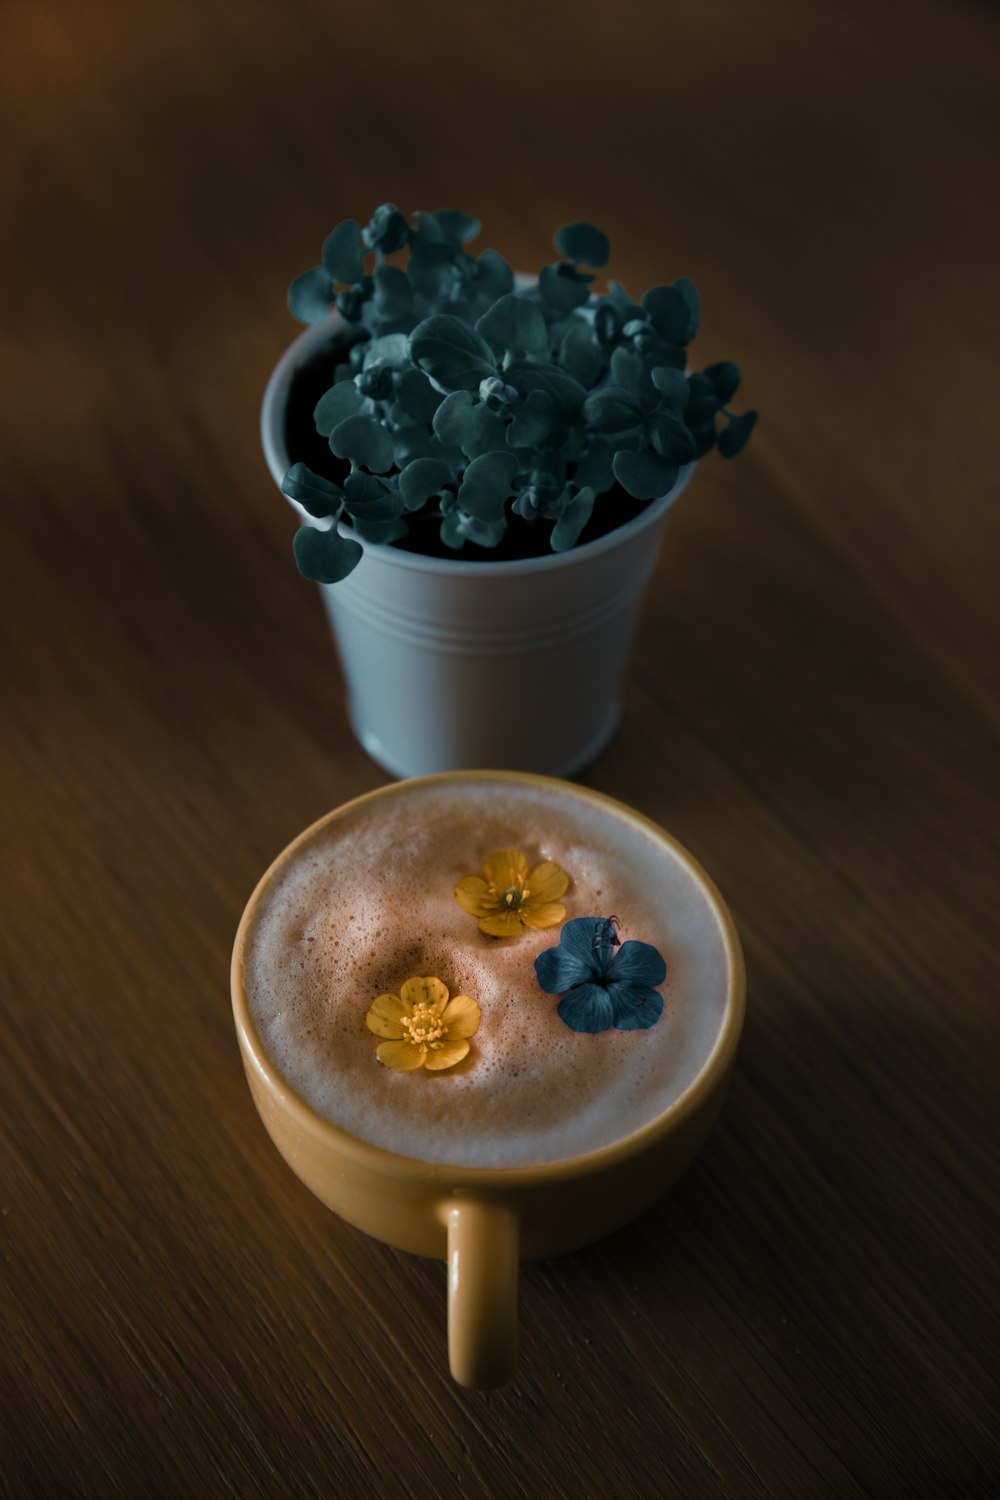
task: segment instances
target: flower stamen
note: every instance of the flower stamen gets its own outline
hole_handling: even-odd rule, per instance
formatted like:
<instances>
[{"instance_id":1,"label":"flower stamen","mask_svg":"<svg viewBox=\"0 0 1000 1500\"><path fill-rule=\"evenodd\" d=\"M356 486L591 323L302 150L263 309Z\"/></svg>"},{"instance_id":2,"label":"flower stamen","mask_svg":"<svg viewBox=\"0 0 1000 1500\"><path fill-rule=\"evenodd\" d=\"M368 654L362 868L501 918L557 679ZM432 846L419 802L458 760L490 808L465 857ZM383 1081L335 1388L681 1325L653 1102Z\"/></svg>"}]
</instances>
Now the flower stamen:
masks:
<instances>
[{"instance_id":1,"label":"flower stamen","mask_svg":"<svg viewBox=\"0 0 1000 1500\"><path fill-rule=\"evenodd\" d=\"M415 1006L412 1015L402 1017L401 1022L404 1032L415 1045L435 1045L445 1033L445 1028L429 1005L422 1003Z\"/></svg>"}]
</instances>

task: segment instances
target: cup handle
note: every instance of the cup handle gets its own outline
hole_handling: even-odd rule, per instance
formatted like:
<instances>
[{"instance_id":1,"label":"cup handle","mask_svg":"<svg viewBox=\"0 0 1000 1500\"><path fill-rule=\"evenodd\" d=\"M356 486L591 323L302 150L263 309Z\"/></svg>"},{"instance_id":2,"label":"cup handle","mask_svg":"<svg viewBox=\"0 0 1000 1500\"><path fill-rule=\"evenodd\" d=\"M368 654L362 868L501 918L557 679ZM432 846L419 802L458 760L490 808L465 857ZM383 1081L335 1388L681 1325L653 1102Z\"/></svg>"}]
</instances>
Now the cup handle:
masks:
<instances>
[{"instance_id":1,"label":"cup handle","mask_svg":"<svg viewBox=\"0 0 1000 1500\"><path fill-rule=\"evenodd\" d=\"M453 1378L464 1387L487 1388L499 1385L513 1376L516 1356L519 1226L516 1214L500 1204L464 1199L448 1206L448 1335L450 1368Z\"/></svg>"}]
</instances>

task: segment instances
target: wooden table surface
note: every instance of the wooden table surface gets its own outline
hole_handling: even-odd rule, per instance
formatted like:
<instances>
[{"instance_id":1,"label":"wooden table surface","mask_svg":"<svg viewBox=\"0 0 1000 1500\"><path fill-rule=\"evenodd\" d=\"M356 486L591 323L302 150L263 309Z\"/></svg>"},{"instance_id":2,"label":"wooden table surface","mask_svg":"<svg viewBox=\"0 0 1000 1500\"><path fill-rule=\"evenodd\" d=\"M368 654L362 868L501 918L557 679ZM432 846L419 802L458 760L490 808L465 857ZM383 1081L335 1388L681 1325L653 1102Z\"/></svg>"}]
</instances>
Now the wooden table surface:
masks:
<instances>
[{"instance_id":1,"label":"wooden table surface","mask_svg":"<svg viewBox=\"0 0 1000 1500\"><path fill-rule=\"evenodd\" d=\"M1000 57L995 11L968 0L801 6L789 0L670 7L630 0L592 14L567 3L476 5L167 4L10 0L3 10L2 613L2 1308L0 1490L11 1496L489 1496L978 1497L996 1477L998 550L996 391ZM727 1109L703 1156L655 1210L599 1246L523 1271L520 1376L494 1394L458 1390L445 1371L443 1267L372 1243L322 1208L285 1168L256 1118L235 1045L226 972L236 921L261 870L294 834L329 808L388 779L351 739L319 598L290 562L292 521L259 456L256 409L268 371L295 331L283 295L334 223L380 203L470 209L515 266L540 265L561 222L592 217L613 239L612 272L633 289L692 273L706 310L700 358L737 357L761 421L749 450L732 465L712 456L671 518L630 670L622 732L581 779L661 821L707 865L731 905L748 954L749 1024Z\"/></svg>"}]
</instances>

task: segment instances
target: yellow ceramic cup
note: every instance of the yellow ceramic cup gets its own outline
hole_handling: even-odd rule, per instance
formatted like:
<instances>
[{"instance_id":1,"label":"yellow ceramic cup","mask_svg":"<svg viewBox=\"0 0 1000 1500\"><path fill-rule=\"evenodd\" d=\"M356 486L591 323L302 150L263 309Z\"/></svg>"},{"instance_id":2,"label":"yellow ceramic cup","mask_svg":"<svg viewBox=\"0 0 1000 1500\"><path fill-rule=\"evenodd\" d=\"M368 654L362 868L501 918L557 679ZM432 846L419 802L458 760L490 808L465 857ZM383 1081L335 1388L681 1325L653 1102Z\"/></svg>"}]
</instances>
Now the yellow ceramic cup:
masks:
<instances>
[{"instance_id":1,"label":"yellow ceramic cup","mask_svg":"<svg viewBox=\"0 0 1000 1500\"><path fill-rule=\"evenodd\" d=\"M451 1372L460 1384L478 1388L498 1385L513 1375L516 1347L518 1262L571 1252L625 1225L652 1204L689 1164L706 1138L722 1104L742 1028L746 981L740 945L732 920L715 887L691 856L659 827L620 802L578 785L530 774L492 771L447 773L418 779L428 784L471 779L504 780L547 788L557 800L568 796L595 804L660 842L673 861L680 860L716 914L726 947L728 986L724 1017L714 1047L697 1077L680 1097L642 1129L601 1150L537 1166L502 1168L455 1167L403 1157L357 1138L320 1116L291 1089L265 1051L250 1016L243 978L243 952L254 911L270 881L320 827L362 805L373 809L416 781L390 784L335 810L303 833L274 862L251 897L238 929L232 961L232 997L238 1037L251 1092L267 1131L294 1172L326 1204L349 1223L397 1249L448 1260L448 1331Z\"/></svg>"}]
</instances>

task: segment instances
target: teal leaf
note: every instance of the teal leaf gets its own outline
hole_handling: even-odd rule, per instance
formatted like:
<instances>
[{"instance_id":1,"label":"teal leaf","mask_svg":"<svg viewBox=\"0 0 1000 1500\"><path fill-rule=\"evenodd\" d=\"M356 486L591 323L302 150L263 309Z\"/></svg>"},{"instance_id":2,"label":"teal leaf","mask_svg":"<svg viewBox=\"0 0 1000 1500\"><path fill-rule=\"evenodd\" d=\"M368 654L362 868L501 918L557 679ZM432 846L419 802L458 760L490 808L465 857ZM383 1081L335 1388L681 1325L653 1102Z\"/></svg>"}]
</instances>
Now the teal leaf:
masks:
<instances>
[{"instance_id":1,"label":"teal leaf","mask_svg":"<svg viewBox=\"0 0 1000 1500\"><path fill-rule=\"evenodd\" d=\"M347 459L354 465L363 467L378 473L384 473L393 467L394 459L392 440L386 429L373 418L362 415L354 415L342 421L331 432L329 440L331 449L338 457Z\"/></svg>"},{"instance_id":2,"label":"teal leaf","mask_svg":"<svg viewBox=\"0 0 1000 1500\"><path fill-rule=\"evenodd\" d=\"M683 344L671 345L661 342L654 351L656 364L661 367L668 367L686 371L688 363L688 353L686 348Z\"/></svg>"},{"instance_id":3,"label":"teal leaf","mask_svg":"<svg viewBox=\"0 0 1000 1500\"><path fill-rule=\"evenodd\" d=\"M758 414L755 410L736 416L731 416L726 412L727 425L719 435L717 441L718 448L723 457L732 458L741 451L746 444L757 421Z\"/></svg>"},{"instance_id":4,"label":"teal leaf","mask_svg":"<svg viewBox=\"0 0 1000 1500\"><path fill-rule=\"evenodd\" d=\"M412 251L407 266L406 275L414 290L422 296L432 299L441 295L442 291L453 279L453 269L457 253L456 245L445 240L427 241L417 244Z\"/></svg>"},{"instance_id":5,"label":"teal leaf","mask_svg":"<svg viewBox=\"0 0 1000 1500\"><path fill-rule=\"evenodd\" d=\"M481 226L477 220L459 210L444 210L434 213L422 211L416 214L413 223L412 244L448 242L457 249L477 234Z\"/></svg>"},{"instance_id":6,"label":"teal leaf","mask_svg":"<svg viewBox=\"0 0 1000 1500\"><path fill-rule=\"evenodd\" d=\"M376 363L384 363L394 368L400 368L408 364L408 354L407 335L395 331L370 340L363 345L362 369L366 369Z\"/></svg>"},{"instance_id":7,"label":"teal leaf","mask_svg":"<svg viewBox=\"0 0 1000 1500\"><path fill-rule=\"evenodd\" d=\"M444 235L436 214L420 210L411 217L411 248L421 243L431 243L438 242L443 239Z\"/></svg>"},{"instance_id":8,"label":"teal leaf","mask_svg":"<svg viewBox=\"0 0 1000 1500\"><path fill-rule=\"evenodd\" d=\"M544 317L537 303L512 292L500 298L477 322L476 329L484 338L515 355L542 356L548 352L548 335Z\"/></svg>"},{"instance_id":9,"label":"teal leaf","mask_svg":"<svg viewBox=\"0 0 1000 1500\"><path fill-rule=\"evenodd\" d=\"M714 424L714 417L720 408L717 398L713 395L699 396L689 399L684 411L684 419L690 427L710 422Z\"/></svg>"},{"instance_id":10,"label":"teal leaf","mask_svg":"<svg viewBox=\"0 0 1000 1500\"><path fill-rule=\"evenodd\" d=\"M473 517L466 517L464 523L464 531L468 540L482 547L491 549L497 546L505 533L507 528L507 523L504 518L494 521L483 521Z\"/></svg>"},{"instance_id":11,"label":"teal leaf","mask_svg":"<svg viewBox=\"0 0 1000 1500\"><path fill-rule=\"evenodd\" d=\"M373 274L374 286L373 302L376 315L380 323L385 324L406 316L413 310L414 298L413 289L406 274L396 267L383 263L376 266Z\"/></svg>"},{"instance_id":12,"label":"teal leaf","mask_svg":"<svg viewBox=\"0 0 1000 1500\"><path fill-rule=\"evenodd\" d=\"M339 486L313 471L303 463L295 463L286 473L281 486L282 491L299 504L312 516L325 517L338 513L343 503L343 493Z\"/></svg>"},{"instance_id":13,"label":"teal leaf","mask_svg":"<svg viewBox=\"0 0 1000 1500\"><path fill-rule=\"evenodd\" d=\"M684 299L688 312L688 321L685 331L685 336L677 342L689 344L697 334L700 323L700 298L695 283L686 277L679 277L672 283L673 287Z\"/></svg>"},{"instance_id":14,"label":"teal leaf","mask_svg":"<svg viewBox=\"0 0 1000 1500\"><path fill-rule=\"evenodd\" d=\"M553 527L550 539L551 549L557 552L569 550L576 544L583 529L590 518L595 500L594 490L584 487L573 499Z\"/></svg>"},{"instance_id":15,"label":"teal leaf","mask_svg":"<svg viewBox=\"0 0 1000 1500\"><path fill-rule=\"evenodd\" d=\"M436 212L433 217L444 238L455 244L463 244L477 235L481 227L479 221L459 210L444 210Z\"/></svg>"},{"instance_id":16,"label":"teal leaf","mask_svg":"<svg viewBox=\"0 0 1000 1500\"><path fill-rule=\"evenodd\" d=\"M575 222L562 227L554 235L554 245L569 261L599 269L607 264L610 254L610 244L608 238L591 224L584 222Z\"/></svg>"},{"instance_id":17,"label":"teal leaf","mask_svg":"<svg viewBox=\"0 0 1000 1500\"><path fill-rule=\"evenodd\" d=\"M559 350L559 363L583 386L589 389L597 380L603 368L604 356L591 324L583 316L576 316L570 322L563 336Z\"/></svg>"},{"instance_id":18,"label":"teal leaf","mask_svg":"<svg viewBox=\"0 0 1000 1500\"><path fill-rule=\"evenodd\" d=\"M619 385L607 385L590 392L583 403L583 415L589 426L597 431L608 432L624 431L636 425L642 415L639 402L633 393Z\"/></svg>"},{"instance_id":19,"label":"teal leaf","mask_svg":"<svg viewBox=\"0 0 1000 1500\"><path fill-rule=\"evenodd\" d=\"M400 516L404 507L402 496L384 481L371 474L359 470L353 472L344 480L345 508L352 517L379 522L394 520Z\"/></svg>"},{"instance_id":20,"label":"teal leaf","mask_svg":"<svg viewBox=\"0 0 1000 1500\"><path fill-rule=\"evenodd\" d=\"M715 392L714 385L710 377L703 372L696 372L689 375L689 394L691 398L711 396L714 398Z\"/></svg>"},{"instance_id":21,"label":"teal leaf","mask_svg":"<svg viewBox=\"0 0 1000 1500\"><path fill-rule=\"evenodd\" d=\"M628 392L638 400L652 395L654 389L648 362L640 353L621 345L613 351L610 363L611 381Z\"/></svg>"},{"instance_id":22,"label":"teal leaf","mask_svg":"<svg viewBox=\"0 0 1000 1500\"><path fill-rule=\"evenodd\" d=\"M383 255L390 255L403 248L409 240L409 228L405 218L395 205L387 203L378 207L369 223L361 233L365 244Z\"/></svg>"},{"instance_id":23,"label":"teal leaf","mask_svg":"<svg viewBox=\"0 0 1000 1500\"><path fill-rule=\"evenodd\" d=\"M446 396L436 410L433 417L433 431L445 446L461 448L463 439L475 432L474 411L474 399L470 391L455 391Z\"/></svg>"},{"instance_id":24,"label":"teal leaf","mask_svg":"<svg viewBox=\"0 0 1000 1500\"><path fill-rule=\"evenodd\" d=\"M688 400L689 390L687 378L683 371L669 366L660 366L652 369L651 374L653 385L662 395L669 406L682 410Z\"/></svg>"},{"instance_id":25,"label":"teal leaf","mask_svg":"<svg viewBox=\"0 0 1000 1500\"><path fill-rule=\"evenodd\" d=\"M688 319L687 309L683 298L672 286L664 285L649 289L642 298L642 307L648 319L665 340L672 343L683 342L683 332L687 325Z\"/></svg>"},{"instance_id":26,"label":"teal leaf","mask_svg":"<svg viewBox=\"0 0 1000 1500\"><path fill-rule=\"evenodd\" d=\"M651 288L642 297L642 308L648 319L664 339L670 344L687 345L697 333L699 309L698 294L693 282L686 278L679 278L673 284Z\"/></svg>"},{"instance_id":27,"label":"teal leaf","mask_svg":"<svg viewBox=\"0 0 1000 1500\"><path fill-rule=\"evenodd\" d=\"M592 489L597 496L612 488L615 482L613 467L614 450L608 442L600 438L594 438L576 466L574 481L579 487Z\"/></svg>"},{"instance_id":28,"label":"teal leaf","mask_svg":"<svg viewBox=\"0 0 1000 1500\"><path fill-rule=\"evenodd\" d=\"M496 373L496 362L488 344L479 334L457 319L446 314L435 314L420 323L408 337L411 361L446 390L476 390L483 379Z\"/></svg>"},{"instance_id":29,"label":"teal leaf","mask_svg":"<svg viewBox=\"0 0 1000 1500\"><path fill-rule=\"evenodd\" d=\"M442 460L431 458L418 458L406 466L399 476L399 490L408 511L415 511L453 482L455 477L452 467Z\"/></svg>"},{"instance_id":30,"label":"teal leaf","mask_svg":"<svg viewBox=\"0 0 1000 1500\"><path fill-rule=\"evenodd\" d=\"M475 425L473 431L460 446L468 459L475 459L486 453L503 448L506 441L506 430L503 418L483 403L474 408L473 417Z\"/></svg>"},{"instance_id":31,"label":"teal leaf","mask_svg":"<svg viewBox=\"0 0 1000 1500\"><path fill-rule=\"evenodd\" d=\"M610 298L602 298L598 302L595 312L594 329L599 342L606 347L614 344L619 337L622 328L626 319Z\"/></svg>"},{"instance_id":32,"label":"teal leaf","mask_svg":"<svg viewBox=\"0 0 1000 1500\"><path fill-rule=\"evenodd\" d=\"M433 422L434 433L447 448L459 448L466 457L471 459L503 447L505 443L505 428L502 418L483 403L475 401L469 391L456 391L447 396L434 415Z\"/></svg>"},{"instance_id":33,"label":"teal leaf","mask_svg":"<svg viewBox=\"0 0 1000 1500\"><path fill-rule=\"evenodd\" d=\"M507 385L501 376L497 375L486 378L481 382L478 393L480 400L486 404L491 411L498 412L504 411L516 404L519 398L518 393L514 387Z\"/></svg>"},{"instance_id":34,"label":"teal leaf","mask_svg":"<svg viewBox=\"0 0 1000 1500\"><path fill-rule=\"evenodd\" d=\"M446 299L446 305L450 316L469 326L474 324L481 311L480 307L467 298L458 296L448 295Z\"/></svg>"},{"instance_id":35,"label":"teal leaf","mask_svg":"<svg viewBox=\"0 0 1000 1500\"><path fill-rule=\"evenodd\" d=\"M425 426L410 424L402 427L392 435L393 449L396 467L401 470L418 458L434 456L435 449L440 447L433 435Z\"/></svg>"},{"instance_id":36,"label":"teal leaf","mask_svg":"<svg viewBox=\"0 0 1000 1500\"><path fill-rule=\"evenodd\" d=\"M589 283L592 278L583 275L564 263L542 266L538 280L538 290L545 303L556 313L564 314L587 303L590 295Z\"/></svg>"},{"instance_id":37,"label":"teal leaf","mask_svg":"<svg viewBox=\"0 0 1000 1500\"><path fill-rule=\"evenodd\" d=\"M353 220L347 220L338 224L325 240L322 249L322 261L325 269L334 282L350 285L361 280L364 275L364 258L358 223Z\"/></svg>"},{"instance_id":38,"label":"teal leaf","mask_svg":"<svg viewBox=\"0 0 1000 1500\"><path fill-rule=\"evenodd\" d=\"M648 418L647 429L654 450L662 457L679 464L690 462L695 456L695 444L692 435L682 419L672 412L662 411Z\"/></svg>"},{"instance_id":39,"label":"teal leaf","mask_svg":"<svg viewBox=\"0 0 1000 1500\"><path fill-rule=\"evenodd\" d=\"M350 416L358 414L361 408L362 400L352 380L345 380L334 385L321 397L314 410L314 421L317 432L324 437L328 438L334 427Z\"/></svg>"},{"instance_id":40,"label":"teal leaf","mask_svg":"<svg viewBox=\"0 0 1000 1500\"><path fill-rule=\"evenodd\" d=\"M398 378L396 393L397 402L404 412L414 421L420 423L430 423L444 399L443 395L433 387L423 373L410 367L402 371Z\"/></svg>"},{"instance_id":41,"label":"teal leaf","mask_svg":"<svg viewBox=\"0 0 1000 1500\"><path fill-rule=\"evenodd\" d=\"M479 456L468 465L458 495L459 506L469 515L478 520L494 523L502 517L505 501L510 494L518 466L518 459L508 451L496 451Z\"/></svg>"},{"instance_id":42,"label":"teal leaf","mask_svg":"<svg viewBox=\"0 0 1000 1500\"><path fill-rule=\"evenodd\" d=\"M608 284L608 298L622 316L623 323L642 316L642 310L639 305L634 302L630 295L621 283L612 279Z\"/></svg>"},{"instance_id":43,"label":"teal leaf","mask_svg":"<svg viewBox=\"0 0 1000 1500\"><path fill-rule=\"evenodd\" d=\"M506 530L506 522L504 518L491 522L481 521L466 514L459 509L453 509L443 516L440 532L442 542L451 549L459 550L467 540L486 548L493 548L498 545Z\"/></svg>"},{"instance_id":44,"label":"teal leaf","mask_svg":"<svg viewBox=\"0 0 1000 1500\"><path fill-rule=\"evenodd\" d=\"M361 372L355 379L355 384L361 395L377 402L383 402L391 399L394 389L392 368L384 361L378 360L370 364L366 362Z\"/></svg>"},{"instance_id":45,"label":"teal leaf","mask_svg":"<svg viewBox=\"0 0 1000 1500\"><path fill-rule=\"evenodd\" d=\"M339 535L335 525L327 531L308 526L299 527L293 538L293 551L298 568L303 577L322 584L335 584L348 575L360 561L363 554L362 546L353 539Z\"/></svg>"},{"instance_id":46,"label":"teal leaf","mask_svg":"<svg viewBox=\"0 0 1000 1500\"><path fill-rule=\"evenodd\" d=\"M322 323L328 315L334 296L330 274L323 266L310 269L294 279L288 290L287 302L289 310L295 318L307 325L316 326Z\"/></svg>"},{"instance_id":47,"label":"teal leaf","mask_svg":"<svg viewBox=\"0 0 1000 1500\"><path fill-rule=\"evenodd\" d=\"M544 442L552 430L554 414L552 398L542 388L530 391L524 402L517 410L506 434L506 441L511 448L534 448Z\"/></svg>"},{"instance_id":48,"label":"teal leaf","mask_svg":"<svg viewBox=\"0 0 1000 1500\"><path fill-rule=\"evenodd\" d=\"M666 495L676 484L679 472L678 464L647 450L638 454L625 450L620 450L614 456L613 465L615 476L629 494L636 499L653 499Z\"/></svg>"},{"instance_id":49,"label":"teal leaf","mask_svg":"<svg viewBox=\"0 0 1000 1500\"><path fill-rule=\"evenodd\" d=\"M585 388L567 372L556 367L525 364L514 364L504 371L504 379L515 387L522 396L526 397L533 390L543 390L552 400L557 417L571 421L579 415L587 396Z\"/></svg>"},{"instance_id":50,"label":"teal leaf","mask_svg":"<svg viewBox=\"0 0 1000 1500\"><path fill-rule=\"evenodd\" d=\"M541 468L531 470L529 484L519 492L513 503L513 512L528 519L542 517L552 520L558 519L569 497L569 492L556 475Z\"/></svg>"},{"instance_id":51,"label":"teal leaf","mask_svg":"<svg viewBox=\"0 0 1000 1500\"><path fill-rule=\"evenodd\" d=\"M352 522L352 530L363 542L384 545L390 544L401 539L409 534L408 523L402 519L379 521L356 518Z\"/></svg>"},{"instance_id":52,"label":"teal leaf","mask_svg":"<svg viewBox=\"0 0 1000 1500\"><path fill-rule=\"evenodd\" d=\"M474 287L477 292L493 301L515 289L515 279L513 270L505 259L497 252L488 248L478 258Z\"/></svg>"},{"instance_id":53,"label":"teal leaf","mask_svg":"<svg viewBox=\"0 0 1000 1500\"><path fill-rule=\"evenodd\" d=\"M461 512L456 510L448 513L442 517L440 529L440 538L443 544L456 551L462 548L466 541L466 525L471 518L465 518Z\"/></svg>"},{"instance_id":54,"label":"teal leaf","mask_svg":"<svg viewBox=\"0 0 1000 1500\"><path fill-rule=\"evenodd\" d=\"M715 393L722 406L728 405L740 385L740 372L738 367L733 361L720 361L706 367L703 374L710 380Z\"/></svg>"},{"instance_id":55,"label":"teal leaf","mask_svg":"<svg viewBox=\"0 0 1000 1500\"><path fill-rule=\"evenodd\" d=\"M337 293L335 300L335 304L342 317L349 323L359 323L367 301L371 293L370 289L365 290L356 285Z\"/></svg>"},{"instance_id":56,"label":"teal leaf","mask_svg":"<svg viewBox=\"0 0 1000 1500\"><path fill-rule=\"evenodd\" d=\"M706 455L713 447L716 441L716 436L714 419L710 419L690 427L695 446L695 457L700 458Z\"/></svg>"}]
</instances>

